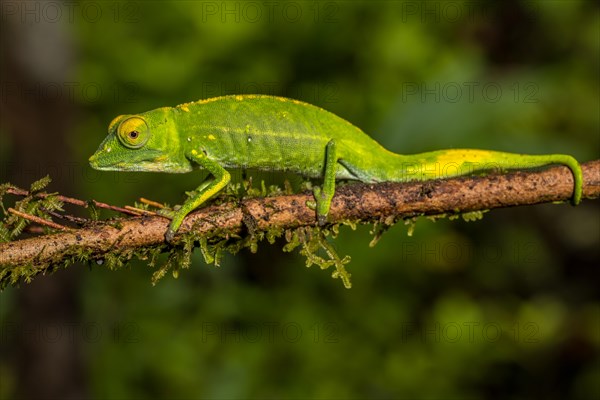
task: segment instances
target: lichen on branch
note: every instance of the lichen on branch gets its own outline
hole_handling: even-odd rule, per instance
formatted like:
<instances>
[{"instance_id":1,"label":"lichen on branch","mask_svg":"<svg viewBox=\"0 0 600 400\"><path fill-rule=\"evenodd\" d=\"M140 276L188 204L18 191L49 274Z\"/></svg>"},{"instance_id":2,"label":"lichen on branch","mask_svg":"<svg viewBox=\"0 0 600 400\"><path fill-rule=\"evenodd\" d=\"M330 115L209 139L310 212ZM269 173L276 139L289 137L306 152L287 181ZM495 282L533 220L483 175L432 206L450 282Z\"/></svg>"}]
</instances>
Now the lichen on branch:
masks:
<instances>
[{"instance_id":1,"label":"lichen on branch","mask_svg":"<svg viewBox=\"0 0 600 400\"><path fill-rule=\"evenodd\" d=\"M5 217L0 227L0 273L0 286L28 282L37 274L48 273L77 261L82 261L105 265L111 268L121 267L134 257L146 260L151 267L156 267L157 254L168 253L167 262L157 269L153 276L153 283L169 271L178 276L180 269L189 267L191 252L198 247L207 263L218 263L224 252L236 253L245 247L254 252L261 240L274 243L276 238L283 237L289 243L284 247L289 251L297 247L307 260L307 267L314 263L324 268L334 266L333 276L341 278L347 288L351 285L345 267L350 258L338 257L326 237L336 237L340 225L353 225L359 223L373 223L374 243L389 226L401 220L411 221L420 216L462 216L467 220L478 219L480 211L504 207L570 201L573 189L573 177L567 167L553 167L542 170L531 170L421 182L368 184L354 183L339 186L332 202L327 227L316 227L315 212L305 204L313 198L310 193L290 194L282 190L274 196L225 201L221 204L200 208L185 219L174 246L164 243L164 235L169 221L161 216L145 214L143 210L117 207L94 201L86 202L42 191L50 180L37 181L27 192L7 184L0 186L0 200ZM60 232L42 221L42 235L21 239L17 239L33 222L9 211L2 202L8 193L22 196L11 209L54 223L51 218L59 216L72 225ZM582 165L584 176L583 198L592 199L600 197L600 159ZM89 220L61 214L64 201L73 203L80 202L91 210ZM96 207L117 210L130 216L106 221L94 221Z\"/></svg>"}]
</instances>

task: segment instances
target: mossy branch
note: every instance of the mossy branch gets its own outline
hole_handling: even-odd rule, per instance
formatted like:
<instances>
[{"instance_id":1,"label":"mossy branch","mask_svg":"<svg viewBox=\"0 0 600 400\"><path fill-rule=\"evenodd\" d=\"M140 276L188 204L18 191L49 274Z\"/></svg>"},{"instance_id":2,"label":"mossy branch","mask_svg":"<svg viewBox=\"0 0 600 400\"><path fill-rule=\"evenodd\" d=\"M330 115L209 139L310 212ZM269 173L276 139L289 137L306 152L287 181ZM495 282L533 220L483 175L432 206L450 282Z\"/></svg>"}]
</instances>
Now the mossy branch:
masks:
<instances>
[{"instance_id":1,"label":"mossy branch","mask_svg":"<svg viewBox=\"0 0 600 400\"><path fill-rule=\"evenodd\" d=\"M164 243L164 236L169 220L159 216L144 216L126 217L110 221L99 221L77 229L56 233L49 233L35 237L0 244L0 281L2 288L8 283L17 283L23 279L28 282L35 274L46 273L77 260L106 262L111 266L120 266L134 255L144 259L150 258L152 266L158 252L172 252L169 258L177 262L175 269L189 265L189 256L195 244L199 245L206 260L217 262L221 250L235 252L244 247L256 251L256 242L264 238L273 243L275 237L284 236L288 241L288 250L301 245L304 252L319 246L327 252L329 248L322 234L316 239L315 232L337 233L338 224L379 223L386 227L399 220L428 215L444 215L449 216L504 207L569 201L573 191L572 173L565 167L553 167L543 170L533 170L422 182L369 184L354 183L340 186L332 202L329 219L332 225L327 229L315 228L315 212L305 205L313 196L309 193L247 199L199 209L188 216L180 229L179 245L171 246ZM583 198L591 199L600 197L600 159L582 165L584 178ZM344 273L343 266L348 260L341 260L334 254L327 263L335 262L338 275ZM155 278L162 276L168 268L161 268L155 274ZM313 263L315 258L308 257L307 265ZM172 249L184 251L183 256Z\"/></svg>"}]
</instances>

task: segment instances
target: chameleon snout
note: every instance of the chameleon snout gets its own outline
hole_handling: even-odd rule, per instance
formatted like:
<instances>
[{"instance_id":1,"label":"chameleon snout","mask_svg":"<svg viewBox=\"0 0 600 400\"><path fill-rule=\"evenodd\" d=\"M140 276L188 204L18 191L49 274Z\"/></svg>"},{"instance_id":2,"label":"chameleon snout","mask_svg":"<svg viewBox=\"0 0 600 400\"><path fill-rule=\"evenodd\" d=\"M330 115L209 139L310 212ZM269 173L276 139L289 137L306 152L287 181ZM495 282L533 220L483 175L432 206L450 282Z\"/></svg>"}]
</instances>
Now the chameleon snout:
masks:
<instances>
[{"instance_id":1,"label":"chameleon snout","mask_svg":"<svg viewBox=\"0 0 600 400\"><path fill-rule=\"evenodd\" d=\"M101 155L99 151L90 156L88 161L89 161L90 166L95 169L99 169L103 167L102 158L103 160L102 153Z\"/></svg>"},{"instance_id":2,"label":"chameleon snout","mask_svg":"<svg viewBox=\"0 0 600 400\"><path fill-rule=\"evenodd\" d=\"M101 170L114 164L116 156L111 152L114 146L107 138L100 146L97 150L89 159L89 163L92 168Z\"/></svg>"},{"instance_id":3,"label":"chameleon snout","mask_svg":"<svg viewBox=\"0 0 600 400\"><path fill-rule=\"evenodd\" d=\"M89 158L88 162L89 161L91 167L96 167L97 165L97 156L98 155L94 154Z\"/></svg>"},{"instance_id":4,"label":"chameleon snout","mask_svg":"<svg viewBox=\"0 0 600 400\"><path fill-rule=\"evenodd\" d=\"M102 169L106 168L109 164L106 155L106 151L105 151L100 150L95 153L89 158L89 163L92 168L101 170Z\"/></svg>"}]
</instances>

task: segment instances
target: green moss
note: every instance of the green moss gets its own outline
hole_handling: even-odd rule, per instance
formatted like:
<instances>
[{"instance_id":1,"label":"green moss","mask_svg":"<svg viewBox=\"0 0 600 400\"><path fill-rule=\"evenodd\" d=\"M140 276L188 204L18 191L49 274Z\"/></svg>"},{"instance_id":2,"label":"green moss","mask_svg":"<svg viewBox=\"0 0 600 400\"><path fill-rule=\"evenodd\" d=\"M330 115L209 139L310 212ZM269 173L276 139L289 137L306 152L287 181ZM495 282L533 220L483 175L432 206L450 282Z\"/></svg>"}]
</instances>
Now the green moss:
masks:
<instances>
[{"instance_id":1,"label":"green moss","mask_svg":"<svg viewBox=\"0 0 600 400\"><path fill-rule=\"evenodd\" d=\"M471 222L483 219L483 214L489 211L490 210L483 210L479 211L476 211L464 213L460 214L464 221L469 222Z\"/></svg>"},{"instance_id":2,"label":"green moss","mask_svg":"<svg viewBox=\"0 0 600 400\"><path fill-rule=\"evenodd\" d=\"M285 236L288 243L284 246L283 250L289 253L301 245L300 254L306 258L306 266L318 265L322 269L328 269L332 264L336 268L332 273L332 278L340 278L346 288L351 288L350 274L345 270L345 264L350 263L350 256L340 258L335 250L327 240L327 238L333 231L336 236L339 228L337 224L331 230L319 227L306 227L298 228L292 231L287 231ZM322 257L317 254L322 249L328 257L326 258Z\"/></svg>"},{"instance_id":3,"label":"green moss","mask_svg":"<svg viewBox=\"0 0 600 400\"><path fill-rule=\"evenodd\" d=\"M283 251L290 252L297 250L306 260L306 267L317 265L323 270L333 268L332 277L340 279L346 288L351 288L350 276L345 267L351 261L349 256L340 257L335 250L330 241L336 238L342 225L355 229L358 221L346 220L326 227L310 226L291 229L272 228L260 232L253 226L247 226L247 233L241 235L236 231L222 229L214 231L209 234L200 234L192 227L191 231L183 234L175 245L161 244L141 248L120 250L117 246L109 252L102 255L93 255L91 250L80 247L73 247L64 257L43 264L37 263L8 268L0 266L0 287L4 288L8 285L17 285L21 282L30 282L38 273L49 273L77 262L87 263L91 267L100 265L111 270L116 270L127 266L133 258L146 261L149 267L155 270L150 281L154 285L170 271L175 278L179 277L181 269L189 269L194 248L199 248L206 263L219 267L224 253L236 254L244 248L256 254L260 243L265 240L270 244L275 244L277 239L283 237L287 243L283 246ZM51 220L51 213L62 210L63 205L56 193L41 197L35 196L50 183L50 177L45 177L31 185L29 193L15 202L13 208L22 212ZM226 190L214 199L214 203L238 202L242 198L271 196L292 193L291 185L286 181L283 189L274 185L267 187L262 180L259 188L253 188L252 179L248 178L242 182L228 185ZM3 199L13 185L5 184L0 186L0 206L6 215L0 225L0 241L5 242L13 240L21 234L30 221L7 211L3 203ZM400 219L391 216L374 222L370 233L374 236L369 245L373 247L385 232ZM455 219L461 217L466 221L474 221L482 218L484 211L461 213L457 210L453 215L444 214L425 217L434 221L441 218ZM412 236L418 216L402 219L408 227L407 235ZM120 219L93 222L109 225L118 228L122 227ZM98 219L98 210L90 203L88 209L93 220ZM167 253L166 261L156 269L159 254ZM135 207L144 210L152 208L144 203L135 203ZM157 211L161 214L169 214L173 210L166 206ZM302 183L303 187L310 188L311 183L307 181ZM45 227L46 233L52 233L53 229ZM187 196L191 196L195 193L191 192Z\"/></svg>"}]
</instances>

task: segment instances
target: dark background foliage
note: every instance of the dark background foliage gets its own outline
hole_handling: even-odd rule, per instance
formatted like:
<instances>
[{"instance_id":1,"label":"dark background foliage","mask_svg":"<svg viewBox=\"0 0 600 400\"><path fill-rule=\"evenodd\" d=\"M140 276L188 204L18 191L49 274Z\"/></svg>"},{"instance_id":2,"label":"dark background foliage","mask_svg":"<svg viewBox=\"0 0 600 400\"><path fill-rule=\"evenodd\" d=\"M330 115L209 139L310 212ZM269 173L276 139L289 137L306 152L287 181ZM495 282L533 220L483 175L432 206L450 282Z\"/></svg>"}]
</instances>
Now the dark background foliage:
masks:
<instances>
[{"instance_id":1,"label":"dark background foliage","mask_svg":"<svg viewBox=\"0 0 600 400\"><path fill-rule=\"evenodd\" d=\"M480 222L418 220L413 236L399 223L371 250L369 228L344 229L334 244L341 254L350 254L354 287L348 291L326 271L305 268L301 256L281 252L281 243L225 258L221 268L206 265L196 253L190 269L150 286L151 270L140 262L118 271L78 265L0 294L0 398L8 398L318 398L498 398L599 399L600 305L598 291L598 248L600 228L597 203L589 201L578 207L551 205L491 211ZM77 197L127 205L142 196L174 204L201 181L201 173L174 175L96 172L86 164L114 116L225 94L262 93L292 97L324 107L359 126L391 150L405 154L451 147L475 147L526 153L570 153L583 162L599 157L599 7L593 1L431 1L231 2L209 1L99 2L2 2L0 180L25 186L49 172L54 181L49 189Z\"/></svg>"}]
</instances>

